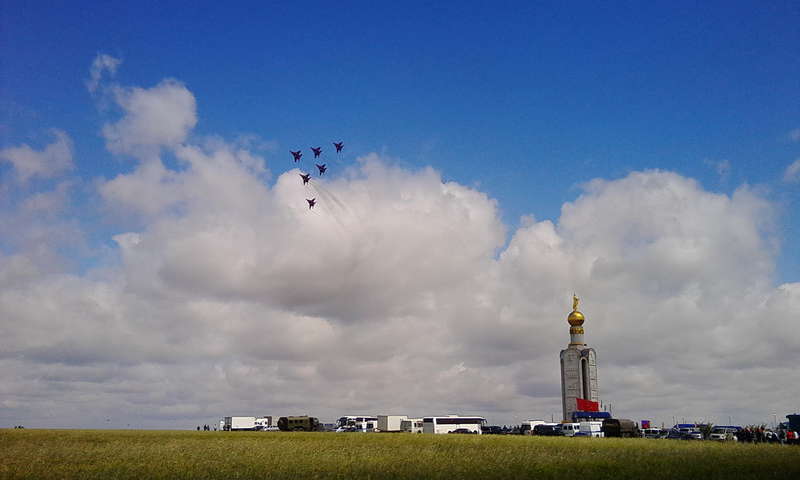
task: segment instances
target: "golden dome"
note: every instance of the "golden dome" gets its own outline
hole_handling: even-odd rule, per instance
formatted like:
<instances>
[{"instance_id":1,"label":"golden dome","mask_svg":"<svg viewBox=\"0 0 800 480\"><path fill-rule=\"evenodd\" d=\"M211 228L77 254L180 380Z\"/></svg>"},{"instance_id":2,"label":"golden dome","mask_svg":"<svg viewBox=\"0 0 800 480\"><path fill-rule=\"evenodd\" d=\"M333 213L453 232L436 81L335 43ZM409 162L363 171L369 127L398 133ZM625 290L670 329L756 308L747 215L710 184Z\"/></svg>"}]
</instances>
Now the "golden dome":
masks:
<instances>
[{"instance_id":1,"label":"golden dome","mask_svg":"<svg viewBox=\"0 0 800 480\"><path fill-rule=\"evenodd\" d=\"M572 326L582 326L585 320L584 315L580 311L574 310L569 314L568 319L568 323Z\"/></svg>"}]
</instances>

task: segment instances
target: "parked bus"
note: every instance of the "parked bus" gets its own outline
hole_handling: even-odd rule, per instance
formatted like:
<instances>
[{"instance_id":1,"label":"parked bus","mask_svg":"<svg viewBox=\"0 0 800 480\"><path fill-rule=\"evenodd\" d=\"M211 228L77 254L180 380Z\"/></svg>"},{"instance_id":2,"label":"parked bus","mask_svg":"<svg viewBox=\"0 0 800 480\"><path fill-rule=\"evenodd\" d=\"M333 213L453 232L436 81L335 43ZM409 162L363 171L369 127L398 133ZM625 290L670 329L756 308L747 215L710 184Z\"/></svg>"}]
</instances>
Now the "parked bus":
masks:
<instances>
[{"instance_id":1,"label":"parked bus","mask_svg":"<svg viewBox=\"0 0 800 480\"><path fill-rule=\"evenodd\" d=\"M427 417L423 418L423 433L446 434L458 429L465 429L481 435L481 427L486 424L486 419L482 417L464 417L453 415L440 417Z\"/></svg>"}]
</instances>

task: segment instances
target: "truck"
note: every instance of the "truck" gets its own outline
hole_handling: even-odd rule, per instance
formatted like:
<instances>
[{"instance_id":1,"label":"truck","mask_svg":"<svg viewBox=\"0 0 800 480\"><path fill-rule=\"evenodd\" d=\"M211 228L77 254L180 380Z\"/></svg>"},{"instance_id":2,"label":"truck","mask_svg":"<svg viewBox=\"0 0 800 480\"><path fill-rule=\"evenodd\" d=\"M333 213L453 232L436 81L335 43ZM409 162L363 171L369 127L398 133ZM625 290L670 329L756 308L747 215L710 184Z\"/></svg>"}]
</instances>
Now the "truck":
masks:
<instances>
[{"instance_id":1,"label":"truck","mask_svg":"<svg viewBox=\"0 0 800 480\"><path fill-rule=\"evenodd\" d=\"M224 418L220 423L222 431L253 431L258 429L256 423L256 417L252 416L229 416Z\"/></svg>"},{"instance_id":2,"label":"truck","mask_svg":"<svg viewBox=\"0 0 800 480\"><path fill-rule=\"evenodd\" d=\"M262 416L264 417L259 417L255 419L255 425L257 430L265 431L269 431L274 429L273 420L273 416Z\"/></svg>"},{"instance_id":3,"label":"truck","mask_svg":"<svg viewBox=\"0 0 800 480\"><path fill-rule=\"evenodd\" d=\"M377 429L381 432L401 432L401 424L403 420L408 420L408 417L405 415L377 415Z\"/></svg>"},{"instance_id":4,"label":"truck","mask_svg":"<svg viewBox=\"0 0 800 480\"><path fill-rule=\"evenodd\" d=\"M356 415L354 416L346 416L340 417L337 421L337 425L336 432L375 432L378 428L378 417L369 415Z\"/></svg>"},{"instance_id":5,"label":"truck","mask_svg":"<svg viewBox=\"0 0 800 480\"><path fill-rule=\"evenodd\" d=\"M639 430L635 422L629 419L622 419L608 418L603 420L601 429L603 433L604 437L636 438L641 436Z\"/></svg>"},{"instance_id":6,"label":"truck","mask_svg":"<svg viewBox=\"0 0 800 480\"><path fill-rule=\"evenodd\" d=\"M401 431L409 433L423 433L423 418L409 418L409 419L401 421Z\"/></svg>"},{"instance_id":7,"label":"truck","mask_svg":"<svg viewBox=\"0 0 800 480\"><path fill-rule=\"evenodd\" d=\"M287 417L280 417L277 424L278 428L282 431L306 431L308 432L321 430L319 421L316 417L304 416L289 416Z\"/></svg>"}]
</instances>

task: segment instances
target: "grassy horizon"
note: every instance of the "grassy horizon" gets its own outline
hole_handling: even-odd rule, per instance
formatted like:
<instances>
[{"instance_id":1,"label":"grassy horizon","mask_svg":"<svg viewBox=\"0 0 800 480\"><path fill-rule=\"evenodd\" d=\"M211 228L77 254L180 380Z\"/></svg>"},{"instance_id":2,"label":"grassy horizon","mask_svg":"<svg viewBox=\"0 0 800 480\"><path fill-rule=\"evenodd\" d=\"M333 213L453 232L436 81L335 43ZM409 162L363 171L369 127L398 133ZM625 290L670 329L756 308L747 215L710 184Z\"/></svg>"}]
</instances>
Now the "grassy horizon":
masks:
<instances>
[{"instance_id":1,"label":"grassy horizon","mask_svg":"<svg viewBox=\"0 0 800 480\"><path fill-rule=\"evenodd\" d=\"M648 478L797 478L800 473L800 447L772 445L745 445L663 440L567 438L552 437L443 435L226 432L112 430L0 430L0 478L7 479L168 479L323 478L556 478L579 477L595 479Z\"/></svg>"}]
</instances>

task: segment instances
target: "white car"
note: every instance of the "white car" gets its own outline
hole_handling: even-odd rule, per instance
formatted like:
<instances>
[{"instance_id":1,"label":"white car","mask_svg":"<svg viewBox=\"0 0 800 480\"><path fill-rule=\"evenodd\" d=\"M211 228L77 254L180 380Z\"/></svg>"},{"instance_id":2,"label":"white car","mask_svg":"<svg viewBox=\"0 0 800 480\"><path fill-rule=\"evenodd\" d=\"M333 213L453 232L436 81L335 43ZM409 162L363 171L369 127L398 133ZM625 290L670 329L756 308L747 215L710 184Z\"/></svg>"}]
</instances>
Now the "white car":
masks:
<instances>
[{"instance_id":1,"label":"white car","mask_svg":"<svg viewBox=\"0 0 800 480\"><path fill-rule=\"evenodd\" d=\"M736 441L738 440L736 435L740 429L733 427L718 426L713 428L709 436L709 440L720 441Z\"/></svg>"}]
</instances>

